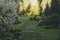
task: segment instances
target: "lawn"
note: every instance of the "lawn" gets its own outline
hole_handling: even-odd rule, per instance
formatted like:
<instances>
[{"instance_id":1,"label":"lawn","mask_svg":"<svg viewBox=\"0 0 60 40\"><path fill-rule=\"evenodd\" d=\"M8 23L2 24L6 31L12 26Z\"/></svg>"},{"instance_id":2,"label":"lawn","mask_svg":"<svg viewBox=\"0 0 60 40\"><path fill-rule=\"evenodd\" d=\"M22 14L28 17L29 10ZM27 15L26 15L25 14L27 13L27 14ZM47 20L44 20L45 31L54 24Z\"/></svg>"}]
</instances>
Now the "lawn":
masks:
<instances>
[{"instance_id":1,"label":"lawn","mask_svg":"<svg viewBox=\"0 0 60 40\"><path fill-rule=\"evenodd\" d=\"M31 22L28 18L30 17L20 17L19 20L21 23L19 24L9 26L15 29L18 28L16 29L21 29L22 31L22 40L60 40L59 36L60 38L60 30L58 29L45 29L38 26L37 27L38 22L32 21Z\"/></svg>"}]
</instances>

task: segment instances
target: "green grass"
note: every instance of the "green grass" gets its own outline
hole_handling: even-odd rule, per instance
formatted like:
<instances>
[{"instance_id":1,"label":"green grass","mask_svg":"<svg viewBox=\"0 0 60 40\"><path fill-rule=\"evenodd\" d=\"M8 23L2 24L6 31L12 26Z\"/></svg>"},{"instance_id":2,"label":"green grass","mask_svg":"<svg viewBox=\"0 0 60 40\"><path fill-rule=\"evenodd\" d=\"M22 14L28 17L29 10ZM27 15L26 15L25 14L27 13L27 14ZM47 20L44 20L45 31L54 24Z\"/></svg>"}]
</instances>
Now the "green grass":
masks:
<instances>
[{"instance_id":1,"label":"green grass","mask_svg":"<svg viewBox=\"0 0 60 40\"><path fill-rule=\"evenodd\" d=\"M19 24L9 26L15 29L17 28L22 30L22 39L25 40L58 40L58 36L60 35L60 30L58 29L44 29L37 26L37 22L33 21L29 21L28 17L20 17L19 20L20 21L22 22ZM32 31L34 32L31 32Z\"/></svg>"}]
</instances>

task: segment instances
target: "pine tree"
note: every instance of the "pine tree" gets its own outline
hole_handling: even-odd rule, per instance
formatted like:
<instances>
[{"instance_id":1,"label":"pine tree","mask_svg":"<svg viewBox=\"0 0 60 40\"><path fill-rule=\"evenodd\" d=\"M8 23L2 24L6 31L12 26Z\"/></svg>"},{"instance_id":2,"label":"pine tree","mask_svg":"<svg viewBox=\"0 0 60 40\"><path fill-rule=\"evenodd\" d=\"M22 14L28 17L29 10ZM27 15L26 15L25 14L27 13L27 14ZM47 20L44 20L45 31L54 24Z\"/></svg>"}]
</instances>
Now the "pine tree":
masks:
<instances>
[{"instance_id":1,"label":"pine tree","mask_svg":"<svg viewBox=\"0 0 60 40\"><path fill-rule=\"evenodd\" d=\"M50 12L53 13L59 13L59 9L60 11L59 6L59 5L57 0L53 0L51 1L51 5Z\"/></svg>"},{"instance_id":2,"label":"pine tree","mask_svg":"<svg viewBox=\"0 0 60 40\"><path fill-rule=\"evenodd\" d=\"M45 10L43 13L46 17L47 16L49 15L49 6L47 2Z\"/></svg>"}]
</instances>

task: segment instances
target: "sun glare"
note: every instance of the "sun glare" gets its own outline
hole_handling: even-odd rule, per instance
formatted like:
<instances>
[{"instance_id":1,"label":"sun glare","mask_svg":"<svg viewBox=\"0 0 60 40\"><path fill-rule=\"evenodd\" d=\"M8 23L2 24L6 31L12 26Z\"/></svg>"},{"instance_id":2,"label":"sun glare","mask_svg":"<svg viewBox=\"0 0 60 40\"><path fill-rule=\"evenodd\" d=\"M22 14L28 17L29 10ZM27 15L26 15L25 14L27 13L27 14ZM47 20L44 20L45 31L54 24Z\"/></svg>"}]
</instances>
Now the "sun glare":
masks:
<instances>
[{"instance_id":1,"label":"sun glare","mask_svg":"<svg viewBox=\"0 0 60 40\"><path fill-rule=\"evenodd\" d=\"M31 0L31 4L32 6L36 6L37 2L36 0Z\"/></svg>"}]
</instances>

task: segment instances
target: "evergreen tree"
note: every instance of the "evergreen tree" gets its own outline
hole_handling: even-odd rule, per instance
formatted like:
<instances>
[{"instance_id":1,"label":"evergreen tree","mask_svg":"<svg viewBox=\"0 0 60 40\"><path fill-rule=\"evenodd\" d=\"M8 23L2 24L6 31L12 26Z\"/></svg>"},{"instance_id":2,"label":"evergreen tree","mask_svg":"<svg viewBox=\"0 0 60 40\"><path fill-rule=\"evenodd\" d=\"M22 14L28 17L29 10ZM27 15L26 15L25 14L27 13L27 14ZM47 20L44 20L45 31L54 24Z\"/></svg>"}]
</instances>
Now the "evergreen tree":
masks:
<instances>
[{"instance_id":1,"label":"evergreen tree","mask_svg":"<svg viewBox=\"0 0 60 40\"><path fill-rule=\"evenodd\" d=\"M46 7L44 13L43 11L44 16L48 16L50 12L49 11L49 6L47 2Z\"/></svg>"},{"instance_id":2,"label":"evergreen tree","mask_svg":"<svg viewBox=\"0 0 60 40\"><path fill-rule=\"evenodd\" d=\"M50 9L47 3L46 8L44 12L45 16L46 16L45 21L45 23L44 21L42 25L45 25L49 27L50 26L51 26L55 28L59 28L60 22L60 14L59 9L60 11L59 6L59 5L57 1L58 0L52 0L51 4L51 8ZM46 23L50 25L48 25L44 24Z\"/></svg>"},{"instance_id":3,"label":"evergreen tree","mask_svg":"<svg viewBox=\"0 0 60 40\"><path fill-rule=\"evenodd\" d=\"M59 9L60 11L59 6L59 5L57 0L53 0L51 1L51 5L50 12L53 13L59 13Z\"/></svg>"}]
</instances>

